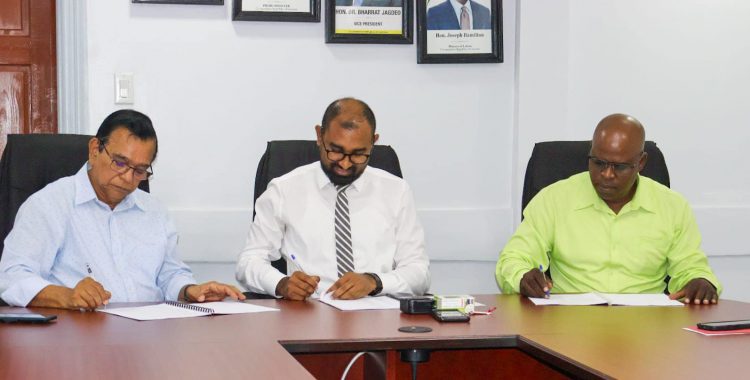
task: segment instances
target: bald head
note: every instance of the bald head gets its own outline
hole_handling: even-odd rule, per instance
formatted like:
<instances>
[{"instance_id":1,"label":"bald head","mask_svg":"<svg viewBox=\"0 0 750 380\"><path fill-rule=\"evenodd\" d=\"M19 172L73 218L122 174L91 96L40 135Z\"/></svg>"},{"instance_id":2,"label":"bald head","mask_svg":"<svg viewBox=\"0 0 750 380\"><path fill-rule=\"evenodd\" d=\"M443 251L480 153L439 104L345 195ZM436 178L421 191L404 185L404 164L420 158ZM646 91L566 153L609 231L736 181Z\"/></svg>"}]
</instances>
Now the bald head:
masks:
<instances>
[{"instance_id":1,"label":"bald head","mask_svg":"<svg viewBox=\"0 0 750 380\"><path fill-rule=\"evenodd\" d=\"M616 213L634 196L637 185L638 175L647 162L647 155L644 151L645 139L645 131L640 122L631 116L623 114L612 114L601 120L595 130L592 140L589 163L589 171L592 184L601 199Z\"/></svg>"},{"instance_id":2,"label":"bald head","mask_svg":"<svg viewBox=\"0 0 750 380\"><path fill-rule=\"evenodd\" d=\"M634 153L643 151L645 144L645 130L641 123L633 117L625 114L611 114L602 119L596 127L592 140L592 147L598 145L606 144L607 148L619 151L630 152Z\"/></svg>"},{"instance_id":3,"label":"bald head","mask_svg":"<svg viewBox=\"0 0 750 380\"><path fill-rule=\"evenodd\" d=\"M345 97L334 101L329 105L324 113L321 125L321 129L323 133L329 128L330 122L342 114L349 114L353 116L342 122L342 127L349 129L357 128L362 125L370 126L370 134L374 136L376 128L376 123L374 114L370 107L365 102L355 98Z\"/></svg>"}]
</instances>

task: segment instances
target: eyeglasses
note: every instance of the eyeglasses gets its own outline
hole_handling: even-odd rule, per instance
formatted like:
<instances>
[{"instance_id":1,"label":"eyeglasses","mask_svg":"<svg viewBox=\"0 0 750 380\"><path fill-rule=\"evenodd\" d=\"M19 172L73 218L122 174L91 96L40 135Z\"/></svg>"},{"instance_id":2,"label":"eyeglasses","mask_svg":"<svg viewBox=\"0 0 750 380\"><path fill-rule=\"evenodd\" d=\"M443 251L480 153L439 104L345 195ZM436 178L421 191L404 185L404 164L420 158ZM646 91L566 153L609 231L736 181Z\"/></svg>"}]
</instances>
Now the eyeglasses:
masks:
<instances>
[{"instance_id":1,"label":"eyeglasses","mask_svg":"<svg viewBox=\"0 0 750 380\"><path fill-rule=\"evenodd\" d=\"M329 160L337 162L342 160L346 157L348 157L352 164L363 164L367 162L370 158L370 154L354 153L346 153L330 150L326 146L323 141L323 146Z\"/></svg>"},{"instance_id":2,"label":"eyeglasses","mask_svg":"<svg viewBox=\"0 0 750 380\"><path fill-rule=\"evenodd\" d=\"M601 172L606 171L610 166L616 174L624 174L634 169L638 166L638 163L622 163L605 161L598 158L594 156L589 155L588 160ZM639 157L643 156L643 152L639 153Z\"/></svg>"},{"instance_id":3,"label":"eyeglasses","mask_svg":"<svg viewBox=\"0 0 750 380\"><path fill-rule=\"evenodd\" d=\"M133 170L134 177L138 180L141 181L145 180L149 178L153 175L153 170L150 166L146 169L139 168L131 166L126 162L116 158L113 158L111 154L108 151L103 141L99 141L104 150L111 160L111 164L110 165L111 169L119 174L124 174L128 172L128 170Z\"/></svg>"}]
</instances>

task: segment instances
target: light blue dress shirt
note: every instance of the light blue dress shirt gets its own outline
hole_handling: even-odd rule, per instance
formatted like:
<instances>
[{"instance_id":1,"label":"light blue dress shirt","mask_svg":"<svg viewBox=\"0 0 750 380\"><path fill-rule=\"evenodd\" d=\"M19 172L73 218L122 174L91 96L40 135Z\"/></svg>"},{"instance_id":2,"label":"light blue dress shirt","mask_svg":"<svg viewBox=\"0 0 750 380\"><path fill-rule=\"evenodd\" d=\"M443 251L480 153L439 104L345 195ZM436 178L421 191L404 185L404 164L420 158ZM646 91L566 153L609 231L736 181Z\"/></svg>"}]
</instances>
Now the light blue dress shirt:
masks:
<instances>
[{"instance_id":1,"label":"light blue dress shirt","mask_svg":"<svg viewBox=\"0 0 750 380\"><path fill-rule=\"evenodd\" d=\"M0 266L0 297L11 306L25 306L47 285L59 285L72 288L89 273L87 267L91 268L93 277L112 293L111 302L143 302L177 300L181 287L195 283L191 270L177 257L176 249L178 237L174 226L165 209L149 194L138 189L126 197L113 210L97 198L84 166L76 175L55 181L31 196L20 208L13 228L6 239Z\"/></svg>"}]
</instances>

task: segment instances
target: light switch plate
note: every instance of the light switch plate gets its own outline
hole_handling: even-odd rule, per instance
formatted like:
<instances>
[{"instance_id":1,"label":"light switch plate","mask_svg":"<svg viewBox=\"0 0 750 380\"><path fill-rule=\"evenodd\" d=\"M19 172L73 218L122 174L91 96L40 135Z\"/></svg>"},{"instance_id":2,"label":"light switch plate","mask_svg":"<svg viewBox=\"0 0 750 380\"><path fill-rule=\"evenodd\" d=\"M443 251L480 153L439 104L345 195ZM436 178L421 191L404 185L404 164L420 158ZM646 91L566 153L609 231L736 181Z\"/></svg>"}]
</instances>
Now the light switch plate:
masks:
<instances>
[{"instance_id":1,"label":"light switch plate","mask_svg":"<svg viewBox=\"0 0 750 380\"><path fill-rule=\"evenodd\" d=\"M134 81L132 73L115 73L115 104L134 104Z\"/></svg>"}]
</instances>

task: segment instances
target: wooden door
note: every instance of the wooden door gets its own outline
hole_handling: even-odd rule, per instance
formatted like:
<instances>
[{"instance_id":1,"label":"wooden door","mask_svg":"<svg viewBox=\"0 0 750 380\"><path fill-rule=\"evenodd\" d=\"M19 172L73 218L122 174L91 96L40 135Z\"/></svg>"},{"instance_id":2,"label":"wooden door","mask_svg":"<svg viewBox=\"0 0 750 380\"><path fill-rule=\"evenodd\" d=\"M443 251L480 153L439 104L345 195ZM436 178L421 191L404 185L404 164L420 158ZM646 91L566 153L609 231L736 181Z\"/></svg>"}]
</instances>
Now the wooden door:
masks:
<instances>
[{"instance_id":1,"label":"wooden door","mask_svg":"<svg viewBox=\"0 0 750 380\"><path fill-rule=\"evenodd\" d=\"M55 0L0 0L0 154L4 148L7 134L16 133L57 133L57 110L55 6Z\"/></svg>"}]
</instances>

